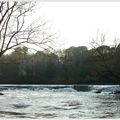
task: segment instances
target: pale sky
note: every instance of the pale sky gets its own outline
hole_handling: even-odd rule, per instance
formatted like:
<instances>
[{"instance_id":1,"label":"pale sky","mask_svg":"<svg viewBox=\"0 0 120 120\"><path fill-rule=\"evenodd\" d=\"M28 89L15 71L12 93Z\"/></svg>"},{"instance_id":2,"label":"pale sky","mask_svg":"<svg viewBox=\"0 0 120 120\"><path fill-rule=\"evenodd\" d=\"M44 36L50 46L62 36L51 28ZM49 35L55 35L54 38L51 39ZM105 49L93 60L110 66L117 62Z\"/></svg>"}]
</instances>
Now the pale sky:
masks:
<instances>
[{"instance_id":1,"label":"pale sky","mask_svg":"<svg viewBox=\"0 0 120 120\"><path fill-rule=\"evenodd\" d=\"M56 31L59 37L59 48L67 48L71 46L86 46L90 48L90 42L93 36L94 38L96 34L98 29L102 32L108 33L107 34L107 39L106 44L111 45L114 43L112 42L115 36L117 37L115 38L120 38L120 2L43 2L39 4L40 9L36 12L37 16L41 16L51 24L53 32Z\"/></svg>"}]
</instances>

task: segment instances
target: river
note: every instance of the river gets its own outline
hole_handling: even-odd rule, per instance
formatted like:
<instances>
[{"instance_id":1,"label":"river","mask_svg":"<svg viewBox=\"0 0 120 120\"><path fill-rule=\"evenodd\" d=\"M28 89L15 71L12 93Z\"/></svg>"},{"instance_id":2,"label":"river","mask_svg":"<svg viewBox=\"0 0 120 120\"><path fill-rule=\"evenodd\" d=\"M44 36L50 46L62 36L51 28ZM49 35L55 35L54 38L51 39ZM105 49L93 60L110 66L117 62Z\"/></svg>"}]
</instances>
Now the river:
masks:
<instances>
[{"instance_id":1,"label":"river","mask_svg":"<svg viewBox=\"0 0 120 120\"><path fill-rule=\"evenodd\" d=\"M74 89L76 88L71 85L72 86L63 86L65 85L58 86L52 85L54 86L28 85L1 85L0 88L0 92L4 94L0 96L0 118L7 118L5 119L12 118L18 119L22 118L37 119L50 119L55 120L60 118L61 119L80 119L80 118L84 119L89 118L89 119L96 118L112 118L112 119L116 118L120 118L120 94L111 94L108 92L104 92L99 94L92 92L95 90L91 89L84 90L82 89ZM88 88L95 88L96 90L96 85L91 87L91 86ZM97 88L100 87L102 86L97 86Z\"/></svg>"}]
</instances>

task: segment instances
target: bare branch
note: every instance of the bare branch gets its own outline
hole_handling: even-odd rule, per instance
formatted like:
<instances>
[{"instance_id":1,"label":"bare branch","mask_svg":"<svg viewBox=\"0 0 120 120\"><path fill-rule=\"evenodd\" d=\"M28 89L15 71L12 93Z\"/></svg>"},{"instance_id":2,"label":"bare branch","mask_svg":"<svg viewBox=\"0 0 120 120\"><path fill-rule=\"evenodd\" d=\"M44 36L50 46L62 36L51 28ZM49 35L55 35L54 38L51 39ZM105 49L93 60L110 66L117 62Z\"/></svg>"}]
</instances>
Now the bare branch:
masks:
<instances>
[{"instance_id":1,"label":"bare branch","mask_svg":"<svg viewBox=\"0 0 120 120\"><path fill-rule=\"evenodd\" d=\"M120 76L118 74L114 73L112 69L111 70L111 66L107 63L106 54L105 55L104 50L106 46L104 44L106 39L106 35L107 34L104 33L100 34L100 37L97 35L96 39L92 38L92 42L90 43L94 49L94 52L98 54L94 55L97 57L99 56L101 60L101 62L102 62L104 67L108 73L109 73L113 76L117 78L120 78Z\"/></svg>"},{"instance_id":2,"label":"bare branch","mask_svg":"<svg viewBox=\"0 0 120 120\"><path fill-rule=\"evenodd\" d=\"M49 33L46 26L47 24L47 22L42 22L40 18L31 22L30 24L26 24L27 22L27 14L28 16L30 12L31 13L35 6L35 3L33 2L0 2L0 54L4 54L7 51L11 49L13 49L18 46L25 44L30 44L35 45L41 47L42 45L47 47L51 47L49 46L52 45L54 38L55 40L54 36L53 38L54 34L50 34L50 31Z\"/></svg>"}]
</instances>

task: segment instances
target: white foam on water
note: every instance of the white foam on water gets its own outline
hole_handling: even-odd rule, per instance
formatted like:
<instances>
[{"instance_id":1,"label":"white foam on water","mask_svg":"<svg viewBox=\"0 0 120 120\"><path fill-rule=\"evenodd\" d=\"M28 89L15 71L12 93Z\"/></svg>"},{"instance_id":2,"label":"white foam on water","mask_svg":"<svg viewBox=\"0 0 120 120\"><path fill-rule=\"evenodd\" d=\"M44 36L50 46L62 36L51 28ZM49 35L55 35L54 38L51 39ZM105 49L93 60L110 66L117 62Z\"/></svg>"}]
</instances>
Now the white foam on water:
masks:
<instances>
[{"instance_id":1,"label":"white foam on water","mask_svg":"<svg viewBox=\"0 0 120 120\"><path fill-rule=\"evenodd\" d=\"M19 118L0 118L0 120L80 120L80 119L74 118L51 118L47 119L47 118L36 119L22 118L23 119ZM108 120L120 120L120 118L118 119L107 119ZM86 119L82 119L83 120L94 120L92 119L88 119L90 118ZM96 120L102 120L101 119L93 119ZM103 120L107 120L103 118L102 119Z\"/></svg>"},{"instance_id":2,"label":"white foam on water","mask_svg":"<svg viewBox=\"0 0 120 120\"><path fill-rule=\"evenodd\" d=\"M120 85L94 85L91 91L91 92L95 92L100 91L102 93L114 93L118 91L120 91Z\"/></svg>"},{"instance_id":3,"label":"white foam on water","mask_svg":"<svg viewBox=\"0 0 120 120\"><path fill-rule=\"evenodd\" d=\"M87 118L98 118L102 117L111 118L116 118L120 117L120 103L119 96L115 96L111 94L110 95L102 94L98 94L90 92L81 92L77 91L70 86L59 86L57 89L57 86L47 87L36 86L32 86L20 88L20 89L14 86L14 88L9 86L7 90L0 91L4 93L4 95L0 96L0 106L1 104L0 111L0 120L21 120L25 119L26 120L32 120L30 119L35 118L34 120L62 120L77 120ZM93 89L99 89L104 88L108 90L112 89L116 86L100 86L94 87L93 85ZM18 113L25 114L24 116L17 116ZM26 118L21 118L24 117Z\"/></svg>"}]
</instances>

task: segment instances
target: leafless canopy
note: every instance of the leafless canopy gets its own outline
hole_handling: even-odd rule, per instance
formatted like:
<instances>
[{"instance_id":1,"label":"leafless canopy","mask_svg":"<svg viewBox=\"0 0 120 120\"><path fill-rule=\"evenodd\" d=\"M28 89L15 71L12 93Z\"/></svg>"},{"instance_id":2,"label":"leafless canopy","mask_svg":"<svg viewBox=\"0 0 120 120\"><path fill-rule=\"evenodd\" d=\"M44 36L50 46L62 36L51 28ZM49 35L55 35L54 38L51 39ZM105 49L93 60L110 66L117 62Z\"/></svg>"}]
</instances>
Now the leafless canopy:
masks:
<instances>
[{"instance_id":1,"label":"leafless canopy","mask_svg":"<svg viewBox=\"0 0 120 120\"><path fill-rule=\"evenodd\" d=\"M45 25L46 27L46 22L41 22L40 24L40 20L33 21L29 24L28 20L28 16L33 10L36 5L36 3L34 2L16 2L0 1L0 56L1 56L7 51L23 44L32 44L40 47L45 45L49 45L47 46L51 45L47 43L53 42L52 41L53 34L49 34L46 30Z\"/></svg>"}]
</instances>

